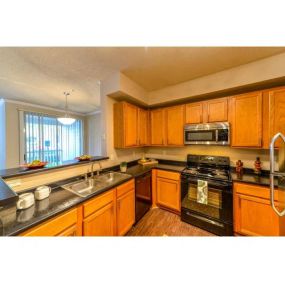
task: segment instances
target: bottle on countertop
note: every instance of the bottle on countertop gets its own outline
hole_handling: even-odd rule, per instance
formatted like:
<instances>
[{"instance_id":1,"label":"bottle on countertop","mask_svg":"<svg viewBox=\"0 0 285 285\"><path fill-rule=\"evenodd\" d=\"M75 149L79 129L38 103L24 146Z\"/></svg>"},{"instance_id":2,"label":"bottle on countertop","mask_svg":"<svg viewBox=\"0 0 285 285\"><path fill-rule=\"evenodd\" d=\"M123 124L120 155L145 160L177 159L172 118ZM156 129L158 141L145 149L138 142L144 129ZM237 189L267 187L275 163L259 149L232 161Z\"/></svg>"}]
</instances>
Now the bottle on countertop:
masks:
<instances>
[{"instance_id":1,"label":"bottle on countertop","mask_svg":"<svg viewBox=\"0 0 285 285\"><path fill-rule=\"evenodd\" d=\"M236 173L241 174L243 173L243 162L240 160L239 159L236 163Z\"/></svg>"},{"instance_id":2,"label":"bottle on countertop","mask_svg":"<svg viewBox=\"0 0 285 285\"><path fill-rule=\"evenodd\" d=\"M261 175L261 169L262 171L260 157L256 157L256 161L254 163L254 172L259 175L260 173Z\"/></svg>"}]
</instances>

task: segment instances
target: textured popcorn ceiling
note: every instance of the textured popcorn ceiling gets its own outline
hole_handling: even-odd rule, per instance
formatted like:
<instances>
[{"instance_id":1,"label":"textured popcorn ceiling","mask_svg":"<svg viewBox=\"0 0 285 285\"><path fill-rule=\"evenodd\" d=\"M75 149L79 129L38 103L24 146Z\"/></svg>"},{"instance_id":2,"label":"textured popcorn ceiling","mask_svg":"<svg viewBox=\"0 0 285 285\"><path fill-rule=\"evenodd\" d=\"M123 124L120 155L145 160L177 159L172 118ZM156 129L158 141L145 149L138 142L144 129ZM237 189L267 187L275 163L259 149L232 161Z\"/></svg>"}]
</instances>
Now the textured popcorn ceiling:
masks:
<instances>
[{"instance_id":1,"label":"textured popcorn ceiling","mask_svg":"<svg viewBox=\"0 0 285 285\"><path fill-rule=\"evenodd\" d=\"M115 72L121 72L148 91L156 90L171 85L179 83L237 66L280 53L285 51L285 48L261 47L193 47L187 48L163 47L157 48L151 47L103 48L65 48L0 48L0 97L62 109L64 105L64 99L63 92L74 89L73 95L69 97L69 106L71 110L83 113L93 112L100 104L98 80L102 80Z\"/></svg>"}]
</instances>

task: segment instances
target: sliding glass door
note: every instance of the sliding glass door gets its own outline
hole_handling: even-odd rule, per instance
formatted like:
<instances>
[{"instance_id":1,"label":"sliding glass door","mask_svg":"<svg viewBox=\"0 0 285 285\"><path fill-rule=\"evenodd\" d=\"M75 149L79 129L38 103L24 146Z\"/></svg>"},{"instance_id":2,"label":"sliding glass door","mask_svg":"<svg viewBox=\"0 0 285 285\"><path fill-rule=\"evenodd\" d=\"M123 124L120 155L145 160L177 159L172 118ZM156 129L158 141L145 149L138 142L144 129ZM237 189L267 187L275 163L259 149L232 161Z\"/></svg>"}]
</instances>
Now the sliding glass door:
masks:
<instances>
[{"instance_id":1,"label":"sliding glass door","mask_svg":"<svg viewBox=\"0 0 285 285\"><path fill-rule=\"evenodd\" d=\"M28 112L23 112L24 141L24 161L31 162L34 160L48 161L50 165L57 165L73 159L77 156L80 156L83 152L83 124L82 120L77 120L71 125L63 125L59 123L56 117L51 116L38 113Z\"/></svg>"}]
</instances>

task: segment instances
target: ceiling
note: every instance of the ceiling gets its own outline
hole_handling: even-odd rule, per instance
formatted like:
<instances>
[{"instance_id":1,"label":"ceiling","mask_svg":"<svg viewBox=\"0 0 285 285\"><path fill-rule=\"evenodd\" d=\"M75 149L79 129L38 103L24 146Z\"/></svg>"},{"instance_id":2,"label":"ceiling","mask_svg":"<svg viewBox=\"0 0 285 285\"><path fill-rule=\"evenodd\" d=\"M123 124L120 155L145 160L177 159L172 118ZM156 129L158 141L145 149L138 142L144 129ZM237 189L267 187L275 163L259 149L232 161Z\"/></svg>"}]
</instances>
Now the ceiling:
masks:
<instances>
[{"instance_id":1,"label":"ceiling","mask_svg":"<svg viewBox=\"0 0 285 285\"><path fill-rule=\"evenodd\" d=\"M285 47L124 47L56 48L49 47L45 48L0 48L0 97L62 109L64 105L63 91L74 90L69 99L69 106L71 110L83 113L91 112L97 109L100 104L99 88L98 81L103 80L114 72L121 72L144 88L148 91L155 90L203 76L274 55L285 51Z\"/></svg>"}]
</instances>

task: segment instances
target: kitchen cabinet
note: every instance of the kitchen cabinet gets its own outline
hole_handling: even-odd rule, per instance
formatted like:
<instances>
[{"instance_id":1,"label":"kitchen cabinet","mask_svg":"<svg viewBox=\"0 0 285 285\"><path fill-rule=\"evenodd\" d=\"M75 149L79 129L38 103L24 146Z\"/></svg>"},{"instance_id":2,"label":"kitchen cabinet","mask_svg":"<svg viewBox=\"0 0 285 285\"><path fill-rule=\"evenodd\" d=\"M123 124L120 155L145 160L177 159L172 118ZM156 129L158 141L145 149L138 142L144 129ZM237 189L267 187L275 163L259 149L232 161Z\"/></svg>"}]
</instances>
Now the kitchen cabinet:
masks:
<instances>
[{"instance_id":1,"label":"kitchen cabinet","mask_svg":"<svg viewBox=\"0 0 285 285\"><path fill-rule=\"evenodd\" d=\"M231 127L232 138L231 147L247 147L258 148L262 147L262 92L258 91L241 95L233 96L230 98L230 102L229 111Z\"/></svg>"},{"instance_id":2,"label":"kitchen cabinet","mask_svg":"<svg viewBox=\"0 0 285 285\"><path fill-rule=\"evenodd\" d=\"M139 108L138 109L138 144L141 146L145 146L149 144L149 112L150 111Z\"/></svg>"},{"instance_id":3,"label":"kitchen cabinet","mask_svg":"<svg viewBox=\"0 0 285 285\"><path fill-rule=\"evenodd\" d=\"M119 102L114 104L114 148L128 148L135 147L144 146L148 144L149 130L149 113L148 111L126 102Z\"/></svg>"},{"instance_id":4,"label":"kitchen cabinet","mask_svg":"<svg viewBox=\"0 0 285 285\"><path fill-rule=\"evenodd\" d=\"M224 122L228 121L228 99L226 98L218 98L220 99L215 99L204 102L203 109L203 118L204 116L203 122L205 123Z\"/></svg>"},{"instance_id":5,"label":"kitchen cabinet","mask_svg":"<svg viewBox=\"0 0 285 285\"><path fill-rule=\"evenodd\" d=\"M166 144L165 133L165 109L160 108L162 109L158 109L152 110L150 112L150 128L151 132L150 134L151 138L150 143L152 146L162 146Z\"/></svg>"},{"instance_id":6,"label":"kitchen cabinet","mask_svg":"<svg viewBox=\"0 0 285 285\"><path fill-rule=\"evenodd\" d=\"M183 146L184 144L184 134L183 132L185 120L185 106L183 105L179 105L177 106L169 107L165 109L166 117L165 115L166 121L166 142L168 146Z\"/></svg>"},{"instance_id":7,"label":"kitchen cabinet","mask_svg":"<svg viewBox=\"0 0 285 285\"><path fill-rule=\"evenodd\" d=\"M270 204L270 197L269 188L265 187L242 183L234 183L234 230L236 234L250 236L276 236L285 235L285 217L279 217L273 210ZM277 206L284 207L284 194L276 188L275 193L275 202Z\"/></svg>"},{"instance_id":8,"label":"kitchen cabinet","mask_svg":"<svg viewBox=\"0 0 285 285\"><path fill-rule=\"evenodd\" d=\"M116 194L116 189L113 189L87 202L83 206L83 236L112 236L116 235L116 213L115 209L116 203L115 204Z\"/></svg>"},{"instance_id":9,"label":"kitchen cabinet","mask_svg":"<svg viewBox=\"0 0 285 285\"><path fill-rule=\"evenodd\" d=\"M78 215L80 215L81 208L79 207L68 211L53 218L41 224L40 225L28 230L20 235L21 236L80 236L82 232L81 231L81 226L79 222L78 224Z\"/></svg>"},{"instance_id":10,"label":"kitchen cabinet","mask_svg":"<svg viewBox=\"0 0 285 285\"><path fill-rule=\"evenodd\" d=\"M155 198L156 196L156 203L158 206L162 206L163 208L171 210L177 213L180 213L181 209L180 208L180 174L178 173L167 171L161 170L157 170L156 173L156 188L155 186L156 193Z\"/></svg>"},{"instance_id":11,"label":"kitchen cabinet","mask_svg":"<svg viewBox=\"0 0 285 285\"><path fill-rule=\"evenodd\" d=\"M203 103L201 102L197 102L199 103L194 103L186 104L186 118L185 123L188 124L196 124L203 123Z\"/></svg>"},{"instance_id":12,"label":"kitchen cabinet","mask_svg":"<svg viewBox=\"0 0 285 285\"><path fill-rule=\"evenodd\" d=\"M216 99L205 101L194 103L186 104L186 123L189 124L210 123L219 122L223 122L228 121L228 99L226 98L218 98L220 99Z\"/></svg>"},{"instance_id":13,"label":"kitchen cabinet","mask_svg":"<svg viewBox=\"0 0 285 285\"><path fill-rule=\"evenodd\" d=\"M118 236L122 236L126 234L131 228L135 222L135 186L134 179L131 180L117 187L117 234Z\"/></svg>"},{"instance_id":14,"label":"kitchen cabinet","mask_svg":"<svg viewBox=\"0 0 285 285\"><path fill-rule=\"evenodd\" d=\"M285 87L280 87L271 89L263 91L264 95L263 122L263 143L264 141L263 147L268 149L270 143L273 136L279 132L285 134ZM280 147L281 140L278 140L275 145L276 147Z\"/></svg>"}]
</instances>

